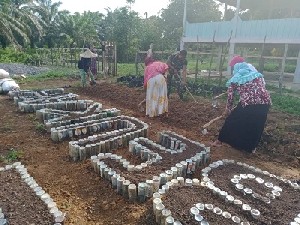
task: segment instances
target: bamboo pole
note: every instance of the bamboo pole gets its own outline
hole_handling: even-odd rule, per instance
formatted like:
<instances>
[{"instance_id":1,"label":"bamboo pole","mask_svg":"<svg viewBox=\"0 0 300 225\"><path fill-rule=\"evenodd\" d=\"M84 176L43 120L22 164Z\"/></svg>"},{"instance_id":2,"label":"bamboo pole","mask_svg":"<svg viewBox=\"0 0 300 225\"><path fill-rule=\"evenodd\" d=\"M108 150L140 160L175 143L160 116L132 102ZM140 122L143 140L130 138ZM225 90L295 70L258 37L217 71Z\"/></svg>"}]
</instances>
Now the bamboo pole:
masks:
<instances>
[{"instance_id":1,"label":"bamboo pole","mask_svg":"<svg viewBox=\"0 0 300 225\"><path fill-rule=\"evenodd\" d=\"M212 47L211 54L210 63L209 67L208 80L209 81L208 84L210 82L210 78L212 77L210 77L211 73L211 69L213 60L214 53L213 55L213 48L215 45L215 41L216 29L214 32L212 45L210 46Z\"/></svg>"},{"instance_id":2,"label":"bamboo pole","mask_svg":"<svg viewBox=\"0 0 300 225\"><path fill-rule=\"evenodd\" d=\"M285 67L286 62L286 58L288 50L289 45L287 44L285 44L284 56L283 56L282 60L282 64L281 71L279 79L279 84L280 94L282 95L283 79Z\"/></svg>"},{"instance_id":3,"label":"bamboo pole","mask_svg":"<svg viewBox=\"0 0 300 225\"><path fill-rule=\"evenodd\" d=\"M259 72L263 73L264 67L264 56L263 58L265 48L266 36L265 34L263 45L262 43L262 48L260 57L259 62Z\"/></svg>"},{"instance_id":4,"label":"bamboo pole","mask_svg":"<svg viewBox=\"0 0 300 225\"><path fill-rule=\"evenodd\" d=\"M195 77L195 83L197 81L199 70L198 66L199 62L199 39L198 38L199 38L197 34L197 54L196 62Z\"/></svg>"},{"instance_id":5,"label":"bamboo pole","mask_svg":"<svg viewBox=\"0 0 300 225\"><path fill-rule=\"evenodd\" d=\"M221 86L222 78L223 78L223 74L222 72L223 66L225 62L226 55L229 53L229 49L230 43L232 36L233 32L232 30L229 38L227 42L225 47L225 51L223 53L223 47L222 50L223 58L221 54L221 59L219 67L219 87Z\"/></svg>"}]
</instances>

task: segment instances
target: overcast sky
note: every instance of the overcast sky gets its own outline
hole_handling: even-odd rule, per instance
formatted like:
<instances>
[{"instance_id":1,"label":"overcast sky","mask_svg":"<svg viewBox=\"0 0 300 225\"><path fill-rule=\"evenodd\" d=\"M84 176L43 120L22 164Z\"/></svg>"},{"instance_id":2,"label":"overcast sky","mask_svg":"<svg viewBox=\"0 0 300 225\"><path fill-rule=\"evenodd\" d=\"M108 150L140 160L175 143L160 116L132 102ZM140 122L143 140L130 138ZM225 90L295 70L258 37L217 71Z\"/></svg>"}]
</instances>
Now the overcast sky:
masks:
<instances>
[{"instance_id":1,"label":"overcast sky","mask_svg":"<svg viewBox=\"0 0 300 225\"><path fill-rule=\"evenodd\" d=\"M109 8L113 10L120 7L126 6L126 0L84 0L80 1L76 0L60 0L62 3L61 7L60 5L60 10L65 10L65 9L71 12L71 13L78 12L91 11L93 12L98 11L102 13L106 12L105 8ZM145 17L145 12L147 12L148 17L154 15L158 15L159 11L163 8L167 8L168 4L169 4L169 0L135 0L135 4L132 4L132 9L140 14L141 17ZM55 0L52 2L56 2L59 0Z\"/></svg>"}]
</instances>

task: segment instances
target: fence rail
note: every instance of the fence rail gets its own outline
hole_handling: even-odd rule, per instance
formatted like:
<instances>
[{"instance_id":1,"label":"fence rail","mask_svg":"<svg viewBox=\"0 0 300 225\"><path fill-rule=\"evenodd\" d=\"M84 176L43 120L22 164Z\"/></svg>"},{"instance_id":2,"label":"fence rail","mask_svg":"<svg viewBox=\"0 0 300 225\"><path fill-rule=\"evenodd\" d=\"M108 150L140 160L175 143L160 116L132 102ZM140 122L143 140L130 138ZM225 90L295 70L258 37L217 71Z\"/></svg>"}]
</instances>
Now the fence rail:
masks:
<instances>
[{"instance_id":1,"label":"fence rail","mask_svg":"<svg viewBox=\"0 0 300 225\"><path fill-rule=\"evenodd\" d=\"M70 67L77 68L77 63L80 58L80 54L85 50L81 48L36 48L36 57L32 61L27 63L38 65L36 66L44 65L61 66L66 67ZM96 62L97 66L97 71L101 71L103 74L110 75L117 75L116 49L116 45L110 45L105 47L105 51L102 50L102 48L98 48L94 49L97 54Z\"/></svg>"}]
</instances>

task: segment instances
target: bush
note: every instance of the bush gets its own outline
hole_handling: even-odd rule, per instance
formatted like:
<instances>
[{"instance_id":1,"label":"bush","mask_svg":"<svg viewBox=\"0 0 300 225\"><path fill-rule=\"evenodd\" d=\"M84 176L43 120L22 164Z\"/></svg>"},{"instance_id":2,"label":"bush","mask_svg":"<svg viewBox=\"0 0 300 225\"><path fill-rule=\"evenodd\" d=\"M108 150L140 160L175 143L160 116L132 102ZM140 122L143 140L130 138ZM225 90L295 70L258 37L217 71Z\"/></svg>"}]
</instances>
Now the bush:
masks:
<instances>
[{"instance_id":1,"label":"bush","mask_svg":"<svg viewBox=\"0 0 300 225\"><path fill-rule=\"evenodd\" d=\"M295 73L296 67L296 65L286 65L285 68L285 72L288 73Z\"/></svg>"},{"instance_id":2,"label":"bush","mask_svg":"<svg viewBox=\"0 0 300 225\"><path fill-rule=\"evenodd\" d=\"M279 70L279 65L277 64L265 64L264 67L264 71L271 72L279 72L280 68Z\"/></svg>"},{"instance_id":3,"label":"bush","mask_svg":"<svg viewBox=\"0 0 300 225\"><path fill-rule=\"evenodd\" d=\"M0 62L7 63L24 63L30 55L22 51L17 51L13 49L9 48L5 48L7 49L0 49Z\"/></svg>"}]
</instances>

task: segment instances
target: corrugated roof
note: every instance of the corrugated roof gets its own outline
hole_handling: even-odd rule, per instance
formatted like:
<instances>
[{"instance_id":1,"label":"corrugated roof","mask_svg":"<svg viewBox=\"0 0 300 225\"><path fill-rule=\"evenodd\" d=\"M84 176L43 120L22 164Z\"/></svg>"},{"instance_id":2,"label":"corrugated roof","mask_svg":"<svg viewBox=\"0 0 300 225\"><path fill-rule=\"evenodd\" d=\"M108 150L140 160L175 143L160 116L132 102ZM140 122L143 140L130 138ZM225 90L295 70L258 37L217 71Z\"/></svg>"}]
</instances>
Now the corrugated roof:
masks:
<instances>
[{"instance_id":1,"label":"corrugated roof","mask_svg":"<svg viewBox=\"0 0 300 225\"><path fill-rule=\"evenodd\" d=\"M243 9L248 9L252 7L254 5L258 7L265 8L267 9L268 7L280 9L284 8L284 9L288 8L295 9L295 8L299 9L300 7L299 0L241 0L240 3L241 5L239 6ZM217 1L222 3L226 3L231 6L234 6L234 8L237 4L237 0L217 0Z\"/></svg>"},{"instance_id":2,"label":"corrugated roof","mask_svg":"<svg viewBox=\"0 0 300 225\"><path fill-rule=\"evenodd\" d=\"M287 19L257 20L247 21L238 20L237 25L236 35L231 37L231 41L237 43L263 43L266 35L266 43L281 43L300 44L300 18L289 18ZM198 37L198 41L201 42L209 43L213 41L214 33L215 35L214 42L227 42L230 37L231 33L234 35L235 24L234 20L231 21L216 22L198 23L186 23L186 28L185 37L183 37L183 42L197 42L197 35Z\"/></svg>"}]
</instances>

